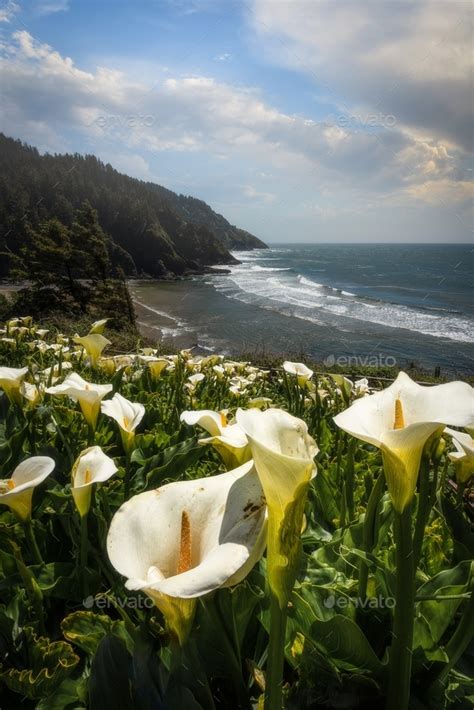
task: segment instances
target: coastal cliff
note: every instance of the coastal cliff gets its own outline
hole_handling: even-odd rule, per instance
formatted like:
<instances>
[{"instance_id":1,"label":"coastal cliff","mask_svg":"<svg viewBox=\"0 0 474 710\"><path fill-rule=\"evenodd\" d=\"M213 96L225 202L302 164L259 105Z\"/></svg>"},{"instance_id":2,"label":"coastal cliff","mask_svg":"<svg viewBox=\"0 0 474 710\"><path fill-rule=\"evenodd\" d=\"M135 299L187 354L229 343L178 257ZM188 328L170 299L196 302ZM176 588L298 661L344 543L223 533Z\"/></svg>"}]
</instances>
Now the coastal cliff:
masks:
<instances>
[{"instance_id":1,"label":"coastal cliff","mask_svg":"<svg viewBox=\"0 0 474 710\"><path fill-rule=\"evenodd\" d=\"M15 258L27 243L31 230L54 218L67 227L72 225L75 213L86 201L97 213L100 227L110 239L109 253L113 266L120 267L127 277L173 278L192 273L203 273L213 266L238 263L229 250L265 248L265 244L251 234L232 225L221 215L216 213L204 202L189 196L179 195L161 186L124 175L92 155L68 154L42 154L35 148L0 134L0 147L3 158L0 169L0 277L9 277Z\"/></svg>"}]
</instances>

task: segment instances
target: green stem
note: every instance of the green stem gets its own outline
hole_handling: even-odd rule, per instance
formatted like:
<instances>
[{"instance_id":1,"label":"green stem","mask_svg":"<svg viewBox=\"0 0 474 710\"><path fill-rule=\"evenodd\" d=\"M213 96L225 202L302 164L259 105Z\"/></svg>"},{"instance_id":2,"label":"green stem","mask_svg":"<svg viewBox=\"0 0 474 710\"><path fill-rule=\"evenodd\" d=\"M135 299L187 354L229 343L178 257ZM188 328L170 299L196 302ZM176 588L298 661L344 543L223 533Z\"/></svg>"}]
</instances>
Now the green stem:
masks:
<instances>
[{"instance_id":1,"label":"green stem","mask_svg":"<svg viewBox=\"0 0 474 710\"><path fill-rule=\"evenodd\" d=\"M127 451L125 456L126 460L125 470L124 485L124 501L128 501L130 490L130 479L131 455L129 451Z\"/></svg>"},{"instance_id":2,"label":"green stem","mask_svg":"<svg viewBox=\"0 0 474 710\"><path fill-rule=\"evenodd\" d=\"M41 635L45 635L44 613L43 596L42 592L32 572L25 564L22 557L21 549L17 544L10 540L18 571L21 575L26 592L28 596L38 624L39 630Z\"/></svg>"},{"instance_id":3,"label":"green stem","mask_svg":"<svg viewBox=\"0 0 474 710\"><path fill-rule=\"evenodd\" d=\"M466 649L474 636L474 591L473 591L456 628L451 638L445 647L445 651L448 657L448 661L432 684L430 690L436 690L437 685L443 687L450 671L455 665Z\"/></svg>"},{"instance_id":4,"label":"green stem","mask_svg":"<svg viewBox=\"0 0 474 710\"><path fill-rule=\"evenodd\" d=\"M80 569L83 582L83 590L84 598L88 597L88 586L86 576L86 572L88 557L88 549L89 545L88 536L87 514L81 517L80 549Z\"/></svg>"},{"instance_id":5,"label":"green stem","mask_svg":"<svg viewBox=\"0 0 474 710\"><path fill-rule=\"evenodd\" d=\"M371 552L375 543L374 538L374 529L377 509L385 487L384 473L380 472L378 477L374 484L368 500L364 521L363 534L363 548L366 553ZM365 601L367 594L368 575L369 569L368 564L362 559L359 565L359 587L358 596L361 601Z\"/></svg>"},{"instance_id":6,"label":"green stem","mask_svg":"<svg viewBox=\"0 0 474 710\"><path fill-rule=\"evenodd\" d=\"M413 543L413 562L415 569L417 568L421 555L423 541L425 529L428 522L431 510L431 502L429 478L429 459L423 457L420 467L419 482L418 508L417 510Z\"/></svg>"},{"instance_id":7,"label":"green stem","mask_svg":"<svg viewBox=\"0 0 474 710\"><path fill-rule=\"evenodd\" d=\"M285 644L285 637L287 614L286 610L281 610L278 599L273 593L270 593L270 623L269 646L266 677L265 702L264 710L281 710L282 706L282 690Z\"/></svg>"},{"instance_id":8,"label":"green stem","mask_svg":"<svg viewBox=\"0 0 474 710\"><path fill-rule=\"evenodd\" d=\"M32 556L34 560L35 564L42 565L45 563L40 552L36 539L33 528L32 521L30 520L26 522L25 521L24 526L25 536L27 540Z\"/></svg>"},{"instance_id":9,"label":"green stem","mask_svg":"<svg viewBox=\"0 0 474 710\"><path fill-rule=\"evenodd\" d=\"M388 692L386 710L407 710L410 697L410 689L412 658L412 650L415 604L415 569L413 561L413 543L411 525L411 508L409 505L402 513L394 512L394 533L396 552L396 601L392 634L393 638L390 654Z\"/></svg>"},{"instance_id":10,"label":"green stem","mask_svg":"<svg viewBox=\"0 0 474 710\"><path fill-rule=\"evenodd\" d=\"M352 436L349 441L345 474L345 490L346 510L348 519L347 522L350 523L354 520L354 460L356 445L356 439Z\"/></svg>"},{"instance_id":11,"label":"green stem","mask_svg":"<svg viewBox=\"0 0 474 710\"><path fill-rule=\"evenodd\" d=\"M466 486L466 483L458 481L457 483L456 502L456 507L462 507L463 503L463 497Z\"/></svg>"}]
</instances>

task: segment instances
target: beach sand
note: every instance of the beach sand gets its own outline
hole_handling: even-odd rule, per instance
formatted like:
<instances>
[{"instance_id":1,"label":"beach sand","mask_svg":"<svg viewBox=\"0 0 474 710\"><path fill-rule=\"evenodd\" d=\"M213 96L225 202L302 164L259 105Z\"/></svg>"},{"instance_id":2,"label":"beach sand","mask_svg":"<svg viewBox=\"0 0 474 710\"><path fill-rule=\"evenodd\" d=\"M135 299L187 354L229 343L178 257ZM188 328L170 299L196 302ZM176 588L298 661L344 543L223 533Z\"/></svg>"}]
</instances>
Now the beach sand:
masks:
<instances>
[{"instance_id":1,"label":"beach sand","mask_svg":"<svg viewBox=\"0 0 474 710\"><path fill-rule=\"evenodd\" d=\"M183 328L183 323L176 317L169 314L175 312L177 304L183 299L183 289L180 282L166 282L152 281L155 293L159 293L159 307L155 308L143 303L138 297L134 289L134 284L143 282L128 282L135 310L137 327L142 336L154 345L159 344L164 350L168 346L173 349L191 348L197 346L197 337L195 333Z\"/></svg>"}]
</instances>

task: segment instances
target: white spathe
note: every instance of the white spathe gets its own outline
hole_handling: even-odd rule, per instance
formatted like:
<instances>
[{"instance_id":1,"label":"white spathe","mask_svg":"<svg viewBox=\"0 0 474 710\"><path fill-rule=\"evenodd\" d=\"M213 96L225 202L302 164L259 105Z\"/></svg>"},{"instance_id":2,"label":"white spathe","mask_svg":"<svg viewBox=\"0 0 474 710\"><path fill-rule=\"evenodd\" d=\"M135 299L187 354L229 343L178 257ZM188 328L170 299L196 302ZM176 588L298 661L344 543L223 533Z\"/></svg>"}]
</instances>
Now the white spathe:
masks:
<instances>
[{"instance_id":1,"label":"white spathe","mask_svg":"<svg viewBox=\"0 0 474 710\"><path fill-rule=\"evenodd\" d=\"M145 406L140 403L131 402L117 392L111 399L102 401L101 406L102 413L116 421L119 425L123 443L125 448L129 449L133 443L135 430L145 415Z\"/></svg>"},{"instance_id":2,"label":"white spathe","mask_svg":"<svg viewBox=\"0 0 474 710\"><path fill-rule=\"evenodd\" d=\"M90 506L92 487L93 484L107 481L118 470L113 460L104 453L100 446L92 446L82 451L74 463L71 475L71 491L78 511L82 517L87 514Z\"/></svg>"},{"instance_id":3,"label":"white spathe","mask_svg":"<svg viewBox=\"0 0 474 710\"><path fill-rule=\"evenodd\" d=\"M113 518L107 540L107 551L112 564L118 572L127 578L126 587L131 590L141 590L151 598L164 615L170 633L183 645L191 628L198 597L220 588L235 585L244 579L264 552L266 533L266 507L262 489L252 463L248 462L235 470L209 478L174 482L155 490L139 494L122 505Z\"/></svg>"},{"instance_id":4,"label":"white spathe","mask_svg":"<svg viewBox=\"0 0 474 710\"><path fill-rule=\"evenodd\" d=\"M284 501L293 499L295 490L303 483L310 480L315 471L314 458L319 450L314 440L309 434L305 422L280 409L269 409L262 411L255 409L244 410L238 409L236 416L237 423L245 433L249 442L253 458L269 505L273 502L280 507Z\"/></svg>"},{"instance_id":5,"label":"white spathe","mask_svg":"<svg viewBox=\"0 0 474 710\"><path fill-rule=\"evenodd\" d=\"M17 466L9 479L0 480L0 503L7 504L24 523L31 519L31 515L32 497L34 488L40 484L48 477L55 467L55 463L52 458L45 456L36 456L28 458Z\"/></svg>"},{"instance_id":6,"label":"white spathe","mask_svg":"<svg viewBox=\"0 0 474 710\"><path fill-rule=\"evenodd\" d=\"M209 444L214 446L221 456L228 468L232 468L241 464L249 460L251 456L247 438L244 432L238 424L229 424L226 415L222 412L217 412L210 410L183 411L180 417L181 421L185 422L188 426L200 426L208 432L211 436L199 440L199 443L203 445Z\"/></svg>"},{"instance_id":7,"label":"white spathe","mask_svg":"<svg viewBox=\"0 0 474 710\"><path fill-rule=\"evenodd\" d=\"M316 471L314 458L318 451L317 445L309 434L305 422L279 409L270 409L263 411L256 409L245 410L239 409L236 415L237 422L246 433L254 462L265 496L268 508L267 571L270 588L277 599L281 610L286 608L295 580L300 551L300 535L303 524L304 508L310 480Z\"/></svg>"},{"instance_id":8,"label":"white spathe","mask_svg":"<svg viewBox=\"0 0 474 710\"><path fill-rule=\"evenodd\" d=\"M56 396L68 396L75 401L79 402L81 409L86 420L94 430L96 425L102 399L113 390L113 386L110 384L101 385L88 382L76 373L72 373L60 384L46 389L46 393Z\"/></svg>"},{"instance_id":9,"label":"white spathe","mask_svg":"<svg viewBox=\"0 0 474 710\"><path fill-rule=\"evenodd\" d=\"M21 403L20 389L22 381L28 372L28 367L19 368L15 368L3 366L4 367L0 367L0 388L4 390L11 402Z\"/></svg>"},{"instance_id":10,"label":"white spathe","mask_svg":"<svg viewBox=\"0 0 474 710\"><path fill-rule=\"evenodd\" d=\"M260 481L251 461L236 469L208 478L173 482L155 490L138 494L122 505L113 518L107 540L107 549L110 560L119 573L127 577L126 587L130 589L159 592L176 598L193 598L201 596L221 587L236 584L244 578L263 553L265 542L265 501ZM180 559L183 512L188 516L191 545L190 569L177 573Z\"/></svg>"},{"instance_id":11,"label":"white spathe","mask_svg":"<svg viewBox=\"0 0 474 710\"><path fill-rule=\"evenodd\" d=\"M451 437L457 451L448 454L450 459L455 463L456 469L456 476L460 482L465 482L474 475L474 440L469 432L460 432L446 427L445 433Z\"/></svg>"},{"instance_id":12,"label":"white spathe","mask_svg":"<svg viewBox=\"0 0 474 710\"><path fill-rule=\"evenodd\" d=\"M96 332L82 337L74 336L73 341L83 346L86 351L90 361L90 366L95 367L103 351L111 342L100 333Z\"/></svg>"},{"instance_id":13,"label":"white spathe","mask_svg":"<svg viewBox=\"0 0 474 710\"><path fill-rule=\"evenodd\" d=\"M92 324L90 328L88 336L89 335L97 334L101 334L104 332L105 326L109 319L105 318L106 319L101 319L94 322Z\"/></svg>"},{"instance_id":14,"label":"white spathe","mask_svg":"<svg viewBox=\"0 0 474 710\"><path fill-rule=\"evenodd\" d=\"M455 382L434 386L422 386L412 381L406 373L401 372L393 383L384 390L357 400L347 409L333 418L337 425L346 432L381 449L384 461L384 467L388 488L395 508L400 514L413 498L423 449L428 439L433 435L441 434L446 425L471 426L474 421L474 390L467 383Z\"/></svg>"},{"instance_id":15,"label":"white spathe","mask_svg":"<svg viewBox=\"0 0 474 710\"><path fill-rule=\"evenodd\" d=\"M287 361L283 362L283 368L287 373L292 375L296 377L299 385L304 386L308 379L310 379L313 375L313 371L302 363Z\"/></svg>"}]
</instances>

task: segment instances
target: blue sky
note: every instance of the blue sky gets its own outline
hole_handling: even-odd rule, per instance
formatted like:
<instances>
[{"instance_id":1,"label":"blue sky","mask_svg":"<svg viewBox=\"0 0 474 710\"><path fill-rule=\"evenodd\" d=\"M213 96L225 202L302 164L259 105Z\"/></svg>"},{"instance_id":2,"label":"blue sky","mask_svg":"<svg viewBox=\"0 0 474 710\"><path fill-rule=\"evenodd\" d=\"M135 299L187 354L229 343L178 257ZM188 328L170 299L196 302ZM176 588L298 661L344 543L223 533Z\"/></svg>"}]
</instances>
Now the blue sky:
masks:
<instances>
[{"instance_id":1,"label":"blue sky","mask_svg":"<svg viewBox=\"0 0 474 710\"><path fill-rule=\"evenodd\" d=\"M470 105L469 65L472 17L469 3L424 0L386 2L339 0L165 0L146 1L10 0L0 5L2 130L49 152L92 152L121 171L205 200L231 221L268 241L349 241L456 242L472 240L472 117Z\"/></svg>"}]
</instances>

